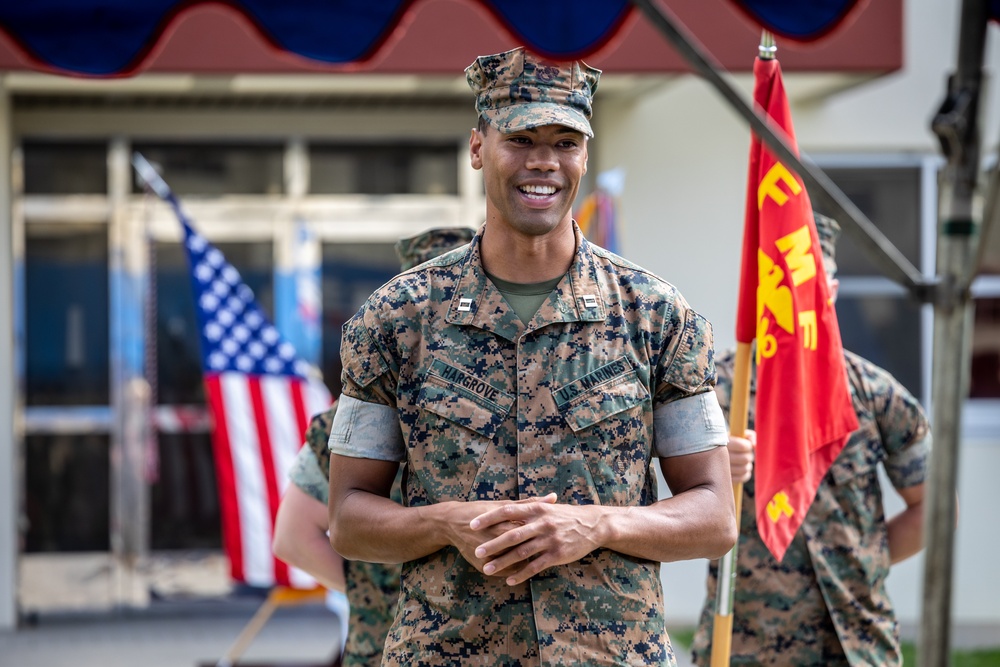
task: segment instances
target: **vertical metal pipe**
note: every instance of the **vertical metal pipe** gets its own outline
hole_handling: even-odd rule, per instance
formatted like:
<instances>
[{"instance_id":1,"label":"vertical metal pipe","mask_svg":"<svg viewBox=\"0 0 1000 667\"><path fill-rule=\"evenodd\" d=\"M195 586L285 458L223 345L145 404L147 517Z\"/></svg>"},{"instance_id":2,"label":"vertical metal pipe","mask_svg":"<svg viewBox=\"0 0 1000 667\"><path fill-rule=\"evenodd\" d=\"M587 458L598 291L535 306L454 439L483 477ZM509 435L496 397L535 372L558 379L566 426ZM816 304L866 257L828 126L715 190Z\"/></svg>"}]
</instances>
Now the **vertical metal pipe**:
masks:
<instances>
[{"instance_id":1,"label":"vertical metal pipe","mask_svg":"<svg viewBox=\"0 0 1000 667\"><path fill-rule=\"evenodd\" d=\"M956 492L962 410L968 391L972 316L968 268L977 259L978 226L974 209L979 165L980 143L978 116L986 27L989 14L988 0L964 0L962 4L956 72L949 79L948 95L931 124L948 161L941 175L937 261L938 286L934 300L935 319L933 349L932 412L934 440L927 484L924 528L926 549L920 637L918 647L918 667L933 667L949 664L955 526L957 506Z\"/></svg>"}]
</instances>

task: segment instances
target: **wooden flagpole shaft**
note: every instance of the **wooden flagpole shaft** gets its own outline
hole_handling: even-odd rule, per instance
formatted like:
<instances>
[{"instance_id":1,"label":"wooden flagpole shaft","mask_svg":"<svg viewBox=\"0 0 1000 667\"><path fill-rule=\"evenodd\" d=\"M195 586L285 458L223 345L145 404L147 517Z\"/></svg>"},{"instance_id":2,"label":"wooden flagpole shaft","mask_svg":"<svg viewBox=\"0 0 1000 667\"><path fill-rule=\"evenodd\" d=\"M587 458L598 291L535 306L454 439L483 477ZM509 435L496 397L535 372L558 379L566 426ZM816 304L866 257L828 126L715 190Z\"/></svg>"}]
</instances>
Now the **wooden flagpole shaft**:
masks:
<instances>
[{"instance_id":1,"label":"wooden flagpole shaft","mask_svg":"<svg viewBox=\"0 0 1000 667\"><path fill-rule=\"evenodd\" d=\"M732 548L719 562L717 581L717 595L712 637L711 667L728 667L730 662L733 618L733 600L735 592L737 555L739 542L739 538ZM752 343L737 343L730 400L729 427L731 433L745 438L748 422L749 395ZM735 510L738 533L742 506L742 482L734 485Z\"/></svg>"}]
</instances>

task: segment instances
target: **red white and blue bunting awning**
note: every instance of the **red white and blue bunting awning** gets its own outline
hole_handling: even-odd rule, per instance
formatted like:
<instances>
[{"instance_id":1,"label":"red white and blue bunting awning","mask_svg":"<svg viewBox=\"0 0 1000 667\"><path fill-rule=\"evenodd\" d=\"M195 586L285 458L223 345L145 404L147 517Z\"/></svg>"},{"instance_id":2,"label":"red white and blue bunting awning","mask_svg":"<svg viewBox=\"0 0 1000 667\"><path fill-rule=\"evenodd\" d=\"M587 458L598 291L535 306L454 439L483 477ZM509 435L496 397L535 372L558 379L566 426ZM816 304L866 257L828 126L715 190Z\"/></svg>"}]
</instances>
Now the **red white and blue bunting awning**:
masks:
<instances>
[{"instance_id":1,"label":"red white and blue bunting awning","mask_svg":"<svg viewBox=\"0 0 1000 667\"><path fill-rule=\"evenodd\" d=\"M0 3L0 29L29 60L50 71L87 76L123 76L135 73L177 16L197 4L220 4L214 0L29 0ZM405 29L409 13L423 0L226 0L224 4L243 15L275 48L319 62L337 64L363 62L373 57L397 29ZM525 46L552 59L572 59L590 56L608 43L635 9L628 0L465 0L486 10ZM793 41L808 42L824 36L844 21L863 0L729 0L735 10L742 12L761 27Z\"/></svg>"}]
</instances>

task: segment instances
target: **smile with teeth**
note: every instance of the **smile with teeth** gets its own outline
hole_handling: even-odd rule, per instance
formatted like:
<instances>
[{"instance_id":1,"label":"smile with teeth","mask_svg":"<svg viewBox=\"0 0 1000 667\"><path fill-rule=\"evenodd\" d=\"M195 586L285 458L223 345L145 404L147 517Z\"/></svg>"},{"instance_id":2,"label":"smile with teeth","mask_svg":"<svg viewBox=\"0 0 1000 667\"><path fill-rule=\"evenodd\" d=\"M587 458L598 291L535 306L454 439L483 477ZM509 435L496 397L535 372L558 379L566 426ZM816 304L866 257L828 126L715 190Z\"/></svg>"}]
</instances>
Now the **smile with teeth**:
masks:
<instances>
[{"instance_id":1,"label":"smile with teeth","mask_svg":"<svg viewBox=\"0 0 1000 667\"><path fill-rule=\"evenodd\" d=\"M542 198L553 195L557 190L555 186L547 185L521 185L518 189L530 198Z\"/></svg>"}]
</instances>

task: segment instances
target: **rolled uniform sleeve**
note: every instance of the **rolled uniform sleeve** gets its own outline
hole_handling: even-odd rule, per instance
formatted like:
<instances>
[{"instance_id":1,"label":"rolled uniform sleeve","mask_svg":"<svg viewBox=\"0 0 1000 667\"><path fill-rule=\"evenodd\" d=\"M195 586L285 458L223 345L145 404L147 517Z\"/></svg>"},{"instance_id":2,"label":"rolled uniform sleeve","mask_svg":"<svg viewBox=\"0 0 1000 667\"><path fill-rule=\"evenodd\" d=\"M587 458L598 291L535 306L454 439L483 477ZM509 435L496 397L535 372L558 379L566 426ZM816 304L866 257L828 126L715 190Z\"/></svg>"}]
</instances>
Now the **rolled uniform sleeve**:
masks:
<instances>
[{"instance_id":1,"label":"rolled uniform sleeve","mask_svg":"<svg viewBox=\"0 0 1000 667\"><path fill-rule=\"evenodd\" d=\"M330 435L329 446L331 453L351 457L403 462L406 457L405 446L396 409L381 404L366 402L344 395L340 399Z\"/></svg>"},{"instance_id":2,"label":"rolled uniform sleeve","mask_svg":"<svg viewBox=\"0 0 1000 667\"><path fill-rule=\"evenodd\" d=\"M727 444L727 427L716 394L710 391L679 399L660 406L654 410L653 417L655 448L658 456L664 458L697 453Z\"/></svg>"},{"instance_id":3,"label":"rolled uniform sleeve","mask_svg":"<svg viewBox=\"0 0 1000 667\"><path fill-rule=\"evenodd\" d=\"M355 316L344 325L341 352L342 366L342 393L332 427L328 444L331 453L350 457L394 461L405 461L405 447L395 403L395 394L398 371L377 317L373 303L368 301Z\"/></svg>"},{"instance_id":4,"label":"rolled uniform sleeve","mask_svg":"<svg viewBox=\"0 0 1000 667\"><path fill-rule=\"evenodd\" d=\"M925 482L928 459L932 440L928 421L920 403L898 382L883 370L886 377L885 384L891 387L891 391L881 391L876 400L876 418L886 454L884 465L888 477L895 488L906 488Z\"/></svg>"},{"instance_id":5,"label":"rolled uniform sleeve","mask_svg":"<svg viewBox=\"0 0 1000 667\"><path fill-rule=\"evenodd\" d=\"M667 321L669 342L663 354L664 362L657 367L655 381L654 409L678 399L710 391L715 386L716 376L714 361L714 341L712 327L707 319L689 307L678 293L675 305Z\"/></svg>"}]
</instances>

